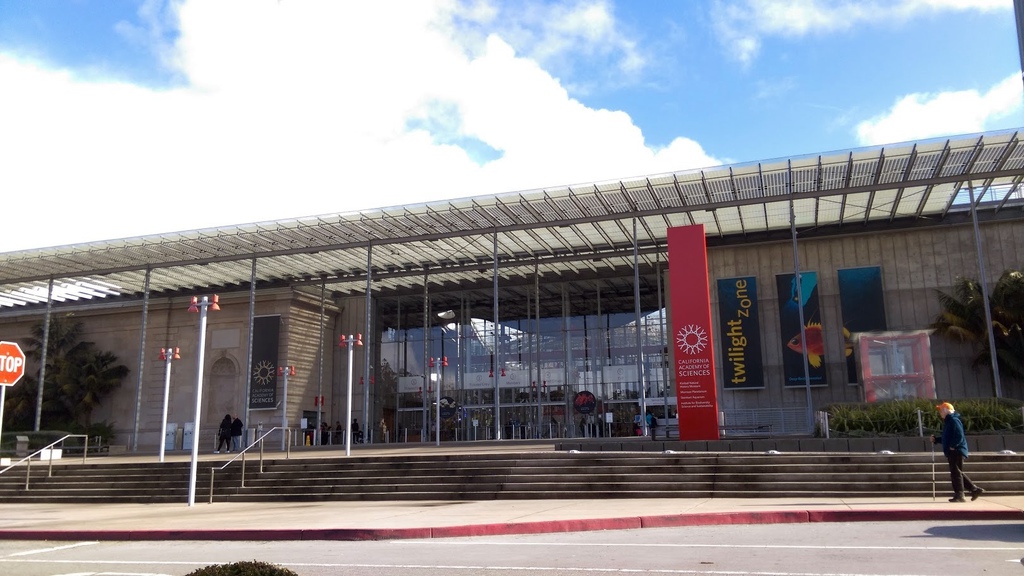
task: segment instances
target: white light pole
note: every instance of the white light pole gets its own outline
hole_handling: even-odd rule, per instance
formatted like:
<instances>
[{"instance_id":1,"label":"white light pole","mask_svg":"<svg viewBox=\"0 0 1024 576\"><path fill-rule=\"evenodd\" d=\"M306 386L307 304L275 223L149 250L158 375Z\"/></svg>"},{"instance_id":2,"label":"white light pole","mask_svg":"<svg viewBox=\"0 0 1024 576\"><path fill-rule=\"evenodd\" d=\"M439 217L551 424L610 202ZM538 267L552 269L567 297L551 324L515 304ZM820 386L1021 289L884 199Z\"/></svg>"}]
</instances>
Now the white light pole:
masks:
<instances>
[{"instance_id":1,"label":"white light pole","mask_svg":"<svg viewBox=\"0 0 1024 576\"><path fill-rule=\"evenodd\" d=\"M447 357L444 357L436 358L431 357L429 364L431 368L435 368L435 359L436 361L436 372L435 415L434 426L435 424L435 445L440 446L440 431L441 421L440 410L441 384L443 376L442 367L448 365Z\"/></svg>"},{"instance_id":2,"label":"white light pole","mask_svg":"<svg viewBox=\"0 0 1024 576\"><path fill-rule=\"evenodd\" d=\"M281 431L282 435L282 444L281 450L285 451L289 432L288 427L288 418L287 414L288 398L288 377L296 375L295 366L278 366L278 375L282 377L283 385L283 399Z\"/></svg>"},{"instance_id":3,"label":"white light pole","mask_svg":"<svg viewBox=\"0 0 1024 576\"><path fill-rule=\"evenodd\" d=\"M180 359L179 348L168 346L166 349L162 348L160 352L159 359L165 361L165 381L163 401L161 433L159 455L159 462L164 462L165 458L165 452L167 425L169 396L172 361Z\"/></svg>"},{"instance_id":4,"label":"white light pole","mask_svg":"<svg viewBox=\"0 0 1024 576\"><path fill-rule=\"evenodd\" d=\"M208 308L216 311L220 310L219 303L219 296L213 295L212 300L204 295L201 300L193 296L188 311L200 313L196 393L196 399L193 429L193 437L189 487L188 496L188 506L194 506L195 497L197 470L197 462L199 447L201 413L205 350L206 331Z\"/></svg>"},{"instance_id":5,"label":"white light pole","mask_svg":"<svg viewBox=\"0 0 1024 576\"><path fill-rule=\"evenodd\" d=\"M345 447L345 455L350 456L351 449L352 421L352 396L353 374L353 346L362 346L361 333L354 336L350 335L346 337L345 335L340 335L339 347L347 347L348 355L348 370L347 381L346 404L346 424Z\"/></svg>"}]
</instances>

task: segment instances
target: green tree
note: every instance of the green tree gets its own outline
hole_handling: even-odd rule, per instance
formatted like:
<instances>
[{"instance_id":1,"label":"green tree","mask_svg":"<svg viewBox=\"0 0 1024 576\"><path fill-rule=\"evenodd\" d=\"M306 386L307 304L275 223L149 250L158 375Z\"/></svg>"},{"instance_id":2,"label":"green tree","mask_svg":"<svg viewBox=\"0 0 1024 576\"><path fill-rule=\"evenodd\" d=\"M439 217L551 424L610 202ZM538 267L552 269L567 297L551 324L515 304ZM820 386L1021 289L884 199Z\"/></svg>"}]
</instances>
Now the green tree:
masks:
<instances>
[{"instance_id":1,"label":"green tree","mask_svg":"<svg viewBox=\"0 0 1024 576\"><path fill-rule=\"evenodd\" d=\"M997 362L1001 377L1024 381L1024 296L1024 275L1018 270L1006 270L992 288L989 298ZM938 297L942 310L930 327L939 335L955 341L970 343L975 352L971 367L977 369L991 365L991 356L981 283L974 279L959 277L954 285L952 293L938 292Z\"/></svg>"},{"instance_id":2,"label":"green tree","mask_svg":"<svg viewBox=\"0 0 1024 576\"><path fill-rule=\"evenodd\" d=\"M118 388L130 372L126 365L117 364L117 356L110 352L95 350L93 346L88 346L63 363L56 377L58 397L74 421L88 431L92 424L91 416L94 409L101 404L102 399Z\"/></svg>"},{"instance_id":3,"label":"green tree","mask_svg":"<svg viewBox=\"0 0 1024 576\"><path fill-rule=\"evenodd\" d=\"M87 431L92 424L91 414L104 398L121 385L130 369L117 363L117 355L97 349L94 343L82 340L83 324L69 315L51 317L49 334L46 339L46 369L43 389L42 420L46 427L53 429L79 427ZM24 381L9 391L5 408L5 423L15 429L29 429L34 423L39 376L26 374ZM37 364L42 361L44 327L42 321L33 328L26 349L26 356Z\"/></svg>"}]
</instances>

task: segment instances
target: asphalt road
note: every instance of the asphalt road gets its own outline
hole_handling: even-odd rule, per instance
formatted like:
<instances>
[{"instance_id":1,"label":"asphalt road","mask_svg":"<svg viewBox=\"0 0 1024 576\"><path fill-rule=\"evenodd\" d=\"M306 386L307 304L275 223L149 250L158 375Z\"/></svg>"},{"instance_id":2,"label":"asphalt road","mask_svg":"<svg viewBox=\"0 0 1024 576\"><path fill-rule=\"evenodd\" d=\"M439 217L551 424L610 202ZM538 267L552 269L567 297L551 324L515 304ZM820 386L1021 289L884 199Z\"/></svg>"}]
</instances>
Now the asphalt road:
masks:
<instances>
[{"instance_id":1,"label":"asphalt road","mask_svg":"<svg viewBox=\"0 0 1024 576\"><path fill-rule=\"evenodd\" d=\"M701 575L713 576L877 576L1024 575L1024 522L876 522L714 526L423 540L256 542L58 542L0 541L0 574L7 576L180 576L206 565L253 559L284 565L302 576L364 576L403 575L426 576L595 576L609 574Z\"/></svg>"}]
</instances>

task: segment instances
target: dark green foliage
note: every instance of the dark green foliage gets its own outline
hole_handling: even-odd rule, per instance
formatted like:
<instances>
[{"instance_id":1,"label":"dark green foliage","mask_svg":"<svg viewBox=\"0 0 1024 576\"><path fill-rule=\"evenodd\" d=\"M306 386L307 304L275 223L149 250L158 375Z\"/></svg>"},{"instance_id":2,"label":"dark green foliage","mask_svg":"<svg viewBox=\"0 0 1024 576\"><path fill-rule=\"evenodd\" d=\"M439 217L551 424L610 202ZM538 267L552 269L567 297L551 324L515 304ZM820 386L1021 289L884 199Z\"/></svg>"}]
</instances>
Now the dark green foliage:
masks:
<instances>
[{"instance_id":1,"label":"dark green foliage","mask_svg":"<svg viewBox=\"0 0 1024 576\"><path fill-rule=\"evenodd\" d=\"M831 436L847 437L917 436L919 432L917 413L921 411L925 436L941 429L941 420L935 407L941 400L931 399L911 400L898 400L875 403L848 403L832 404L822 409L829 414L829 427ZM975 434L998 433L1024 433L1021 408L1024 402L1009 399L981 398L977 399L955 399L950 401L960 415L966 432Z\"/></svg>"},{"instance_id":2,"label":"dark green foliage","mask_svg":"<svg viewBox=\"0 0 1024 576\"><path fill-rule=\"evenodd\" d=\"M1018 270L1006 270L991 288L989 300L997 361L1001 377L1016 380L1024 380L1024 274ZM976 353L971 366L978 370L991 367L991 356L981 283L973 279L960 277L954 286L952 295L939 291L938 296L942 311L931 325L937 335L956 341L969 343Z\"/></svg>"},{"instance_id":3,"label":"dark green foliage","mask_svg":"<svg viewBox=\"0 0 1024 576\"><path fill-rule=\"evenodd\" d=\"M255 561L244 561L227 564L211 565L186 574L186 576L299 576L296 572L270 563Z\"/></svg>"},{"instance_id":4,"label":"dark green foliage","mask_svg":"<svg viewBox=\"0 0 1024 576\"><path fill-rule=\"evenodd\" d=\"M117 363L118 357L109 351L99 350L94 343L81 340L84 326L69 315L51 317L49 333L46 338L46 364L40 425L50 429L62 429L93 435L103 435L108 442L112 437L112 424L102 423L98 432L93 432L92 413L110 393L117 389L129 374L128 367ZM4 430L26 430L34 428L39 373L27 373L22 383L8 389L4 412ZM41 323L33 327L33 335L25 348L27 357L37 365L43 356L44 327Z\"/></svg>"}]
</instances>

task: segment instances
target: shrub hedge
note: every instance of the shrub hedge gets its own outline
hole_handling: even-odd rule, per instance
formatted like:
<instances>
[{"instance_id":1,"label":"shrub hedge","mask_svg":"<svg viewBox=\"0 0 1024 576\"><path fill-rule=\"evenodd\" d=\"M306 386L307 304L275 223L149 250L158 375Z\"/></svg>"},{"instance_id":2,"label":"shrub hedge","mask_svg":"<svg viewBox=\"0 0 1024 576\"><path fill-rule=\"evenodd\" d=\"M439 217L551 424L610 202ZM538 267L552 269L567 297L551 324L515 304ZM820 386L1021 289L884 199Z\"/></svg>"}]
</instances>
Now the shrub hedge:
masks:
<instances>
[{"instance_id":1,"label":"shrub hedge","mask_svg":"<svg viewBox=\"0 0 1024 576\"><path fill-rule=\"evenodd\" d=\"M828 414L830 436L855 437L916 436L919 432L917 411L921 411L925 436L941 430L941 420L935 406L944 400L926 399L911 399L869 403L838 403L825 406L822 410ZM988 398L949 399L960 416L966 432L970 434L1008 434L1024 432L1024 415L1022 411L1023 402L1019 400ZM818 430L818 436L824 436L823 430Z\"/></svg>"}]
</instances>

